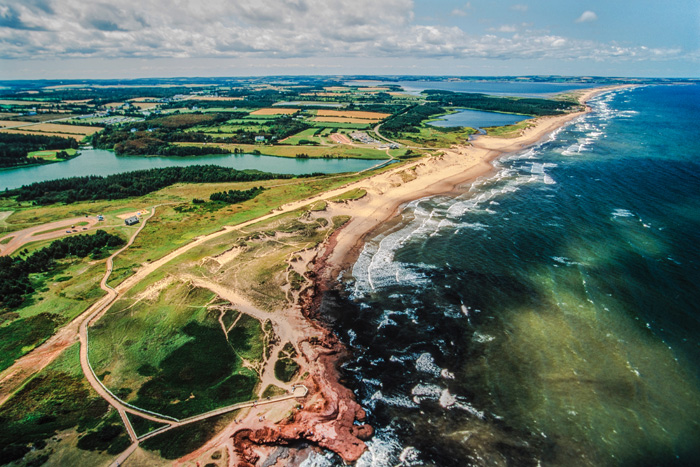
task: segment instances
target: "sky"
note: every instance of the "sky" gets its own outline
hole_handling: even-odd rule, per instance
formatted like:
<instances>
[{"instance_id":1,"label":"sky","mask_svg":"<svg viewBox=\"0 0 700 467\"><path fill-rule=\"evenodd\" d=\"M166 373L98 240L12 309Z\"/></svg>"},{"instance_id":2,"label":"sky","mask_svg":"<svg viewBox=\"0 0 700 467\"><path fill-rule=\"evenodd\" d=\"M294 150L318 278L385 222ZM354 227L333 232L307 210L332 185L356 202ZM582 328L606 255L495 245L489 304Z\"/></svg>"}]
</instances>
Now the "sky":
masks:
<instances>
[{"instance_id":1,"label":"sky","mask_svg":"<svg viewBox=\"0 0 700 467\"><path fill-rule=\"evenodd\" d=\"M0 0L0 79L80 79L203 76L324 75L536 75L662 77L700 77L700 0L473 0L468 2L447 0L21 0Z\"/></svg>"}]
</instances>

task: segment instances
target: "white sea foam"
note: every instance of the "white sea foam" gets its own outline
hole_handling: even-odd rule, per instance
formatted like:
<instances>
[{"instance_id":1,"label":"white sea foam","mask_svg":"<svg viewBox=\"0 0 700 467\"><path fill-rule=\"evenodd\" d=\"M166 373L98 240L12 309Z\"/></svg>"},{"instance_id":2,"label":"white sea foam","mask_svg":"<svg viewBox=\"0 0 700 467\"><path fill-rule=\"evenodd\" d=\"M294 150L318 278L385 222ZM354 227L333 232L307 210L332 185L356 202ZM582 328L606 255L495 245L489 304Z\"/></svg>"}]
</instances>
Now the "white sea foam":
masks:
<instances>
[{"instance_id":1,"label":"white sea foam","mask_svg":"<svg viewBox=\"0 0 700 467\"><path fill-rule=\"evenodd\" d=\"M410 408L419 408L418 404L405 395L385 395L381 390L377 390L369 399L363 401L363 405L367 407L371 410L375 409L378 402L381 402L386 405L395 407Z\"/></svg>"},{"instance_id":2,"label":"white sea foam","mask_svg":"<svg viewBox=\"0 0 700 467\"><path fill-rule=\"evenodd\" d=\"M403 450L399 456L399 461L401 462L401 466L421 465L420 458L419 459L420 453L416 448L412 446L408 446Z\"/></svg>"},{"instance_id":3,"label":"white sea foam","mask_svg":"<svg viewBox=\"0 0 700 467\"><path fill-rule=\"evenodd\" d=\"M367 449L356 463L356 467L393 467L399 465L416 465L414 464L399 464L401 454L406 450L399 441L397 436L391 429L386 429L377 431L370 441L367 442ZM418 457L418 451L416 451L414 456Z\"/></svg>"},{"instance_id":4,"label":"white sea foam","mask_svg":"<svg viewBox=\"0 0 700 467\"><path fill-rule=\"evenodd\" d=\"M475 332L472 339L474 342L481 343L486 343L491 342L496 339L494 338L496 337L487 334L483 334L478 332Z\"/></svg>"},{"instance_id":5,"label":"white sea foam","mask_svg":"<svg viewBox=\"0 0 700 467\"><path fill-rule=\"evenodd\" d=\"M425 399L430 400L438 400L443 392L443 388L439 386L433 384L429 384L419 383L412 389L411 393L414 397L413 398L414 401L418 402Z\"/></svg>"},{"instance_id":6,"label":"white sea foam","mask_svg":"<svg viewBox=\"0 0 700 467\"><path fill-rule=\"evenodd\" d=\"M627 209L618 208L613 211L611 215L616 218L624 218L633 217L636 215Z\"/></svg>"},{"instance_id":7,"label":"white sea foam","mask_svg":"<svg viewBox=\"0 0 700 467\"><path fill-rule=\"evenodd\" d=\"M416 360L415 365L416 369L419 371L435 375L436 376L440 376L442 369L435 364L433 356L429 353L426 352L421 354Z\"/></svg>"},{"instance_id":8,"label":"white sea foam","mask_svg":"<svg viewBox=\"0 0 700 467\"><path fill-rule=\"evenodd\" d=\"M569 266L582 265L582 263L577 262L565 257L555 256L550 258L554 260L554 261L560 264L566 265Z\"/></svg>"},{"instance_id":9,"label":"white sea foam","mask_svg":"<svg viewBox=\"0 0 700 467\"><path fill-rule=\"evenodd\" d=\"M335 461L333 453L328 451L321 452L312 452L306 460L299 464L299 467L332 467L335 465Z\"/></svg>"}]
</instances>

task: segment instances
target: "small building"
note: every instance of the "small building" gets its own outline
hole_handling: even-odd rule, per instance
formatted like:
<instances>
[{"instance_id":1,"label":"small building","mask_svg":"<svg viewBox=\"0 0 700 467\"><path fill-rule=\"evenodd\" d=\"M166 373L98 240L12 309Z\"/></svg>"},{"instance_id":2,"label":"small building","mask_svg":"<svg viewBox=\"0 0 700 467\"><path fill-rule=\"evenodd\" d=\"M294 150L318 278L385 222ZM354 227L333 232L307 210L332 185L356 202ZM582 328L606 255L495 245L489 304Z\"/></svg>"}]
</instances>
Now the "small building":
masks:
<instances>
[{"instance_id":1,"label":"small building","mask_svg":"<svg viewBox=\"0 0 700 467\"><path fill-rule=\"evenodd\" d=\"M139 223L139 218L136 216L132 216L126 219L125 218L125 223L128 227L129 226Z\"/></svg>"},{"instance_id":2,"label":"small building","mask_svg":"<svg viewBox=\"0 0 700 467\"><path fill-rule=\"evenodd\" d=\"M255 141L256 143L260 142L264 142L266 141L266 137L264 136L255 136Z\"/></svg>"}]
</instances>

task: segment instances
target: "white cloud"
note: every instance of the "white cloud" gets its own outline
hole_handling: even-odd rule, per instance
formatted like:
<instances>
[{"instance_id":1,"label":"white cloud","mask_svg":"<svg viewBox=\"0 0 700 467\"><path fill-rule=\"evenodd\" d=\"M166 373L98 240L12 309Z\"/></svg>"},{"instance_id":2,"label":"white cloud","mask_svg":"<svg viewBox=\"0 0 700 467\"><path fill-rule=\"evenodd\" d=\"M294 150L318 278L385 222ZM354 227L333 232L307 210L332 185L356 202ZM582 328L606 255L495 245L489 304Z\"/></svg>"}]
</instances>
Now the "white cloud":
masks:
<instances>
[{"instance_id":1,"label":"white cloud","mask_svg":"<svg viewBox=\"0 0 700 467\"><path fill-rule=\"evenodd\" d=\"M331 60L359 57L418 59L422 58L561 59L567 60L615 58L619 60L660 60L680 57L681 51L620 46L551 35L545 32L527 30L525 25L503 25L493 33L519 33L507 38L497 34L473 35L460 28L441 25L415 24L412 0L261 0L208 0L206 4L193 0L119 0L94 0L87 4L84 0L0 0L0 59L36 59L40 60L80 58L199 58L280 59L315 57ZM590 22L593 12L585 12L580 19ZM466 12L471 6L468 2L459 10Z\"/></svg>"},{"instance_id":2,"label":"white cloud","mask_svg":"<svg viewBox=\"0 0 700 467\"><path fill-rule=\"evenodd\" d=\"M520 12L525 12L529 9L528 5L522 4L515 4L511 6L511 8L512 10Z\"/></svg>"},{"instance_id":3,"label":"white cloud","mask_svg":"<svg viewBox=\"0 0 700 467\"><path fill-rule=\"evenodd\" d=\"M583 12L581 16L574 22L579 23L580 23L596 21L598 18L595 12L588 10Z\"/></svg>"},{"instance_id":4,"label":"white cloud","mask_svg":"<svg viewBox=\"0 0 700 467\"><path fill-rule=\"evenodd\" d=\"M466 16L468 15L468 11L472 9L472 6L470 2L468 2L461 8L456 8L452 10L451 15L454 16Z\"/></svg>"}]
</instances>

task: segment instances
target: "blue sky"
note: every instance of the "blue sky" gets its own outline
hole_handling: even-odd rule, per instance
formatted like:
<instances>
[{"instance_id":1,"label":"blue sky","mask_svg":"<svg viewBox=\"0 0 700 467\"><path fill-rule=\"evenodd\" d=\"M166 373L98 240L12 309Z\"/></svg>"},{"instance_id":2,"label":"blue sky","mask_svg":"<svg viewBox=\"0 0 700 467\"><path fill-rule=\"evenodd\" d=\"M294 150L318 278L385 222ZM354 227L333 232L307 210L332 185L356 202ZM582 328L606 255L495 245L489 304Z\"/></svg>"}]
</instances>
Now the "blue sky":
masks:
<instances>
[{"instance_id":1,"label":"blue sky","mask_svg":"<svg viewBox=\"0 0 700 467\"><path fill-rule=\"evenodd\" d=\"M121 78L183 76L219 76L307 74L529 75L533 74L700 77L700 2L696 0L593 0L589 1L551 0L527 1L485 0L460 1L446 0L118 0L0 0L0 79L83 78Z\"/></svg>"}]
</instances>

